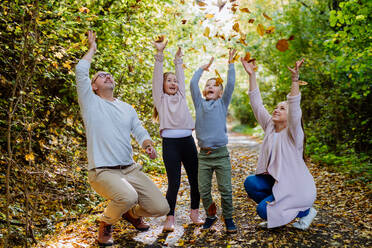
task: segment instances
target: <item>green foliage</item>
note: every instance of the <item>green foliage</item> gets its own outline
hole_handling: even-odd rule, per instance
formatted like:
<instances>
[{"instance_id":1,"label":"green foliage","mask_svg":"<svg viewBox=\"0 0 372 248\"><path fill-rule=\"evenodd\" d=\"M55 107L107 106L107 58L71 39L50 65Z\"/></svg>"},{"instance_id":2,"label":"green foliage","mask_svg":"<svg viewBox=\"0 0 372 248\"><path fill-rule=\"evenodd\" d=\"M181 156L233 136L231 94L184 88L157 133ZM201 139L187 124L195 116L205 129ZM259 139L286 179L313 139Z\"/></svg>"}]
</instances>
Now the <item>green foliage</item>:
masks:
<instances>
[{"instance_id":1,"label":"green foliage","mask_svg":"<svg viewBox=\"0 0 372 248\"><path fill-rule=\"evenodd\" d=\"M273 7L264 9L274 20L269 24L267 20L259 19L266 25L275 25L275 33L260 38L254 29L250 35L250 53L256 58L261 69L258 73L258 79L264 102L270 106L285 99L286 94L290 91L290 74L286 67L291 65L301 57L305 58L305 63L301 71L300 79L305 81L309 84L301 87L302 99L302 107L306 133L310 141L308 150L313 156L316 161L333 164L345 168L350 172L363 171L364 175L370 173L367 169L370 165L372 142L371 138L372 132L371 114L372 59L371 55L372 47L371 43L372 31L371 23L372 2L365 0L352 0L348 1L320 1L312 2L292 1L282 6L282 10ZM283 53L275 48L276 41L284 38L288 39L292 34L295 38L289 42L289 49ZM271 90L266 89L270 75L277 75ZM271 6L267 1L259 1L256 7ZM239 105L240 110L245 108ZM357 176L363 177L357 172Z\"/></svg>"}]
</instances>

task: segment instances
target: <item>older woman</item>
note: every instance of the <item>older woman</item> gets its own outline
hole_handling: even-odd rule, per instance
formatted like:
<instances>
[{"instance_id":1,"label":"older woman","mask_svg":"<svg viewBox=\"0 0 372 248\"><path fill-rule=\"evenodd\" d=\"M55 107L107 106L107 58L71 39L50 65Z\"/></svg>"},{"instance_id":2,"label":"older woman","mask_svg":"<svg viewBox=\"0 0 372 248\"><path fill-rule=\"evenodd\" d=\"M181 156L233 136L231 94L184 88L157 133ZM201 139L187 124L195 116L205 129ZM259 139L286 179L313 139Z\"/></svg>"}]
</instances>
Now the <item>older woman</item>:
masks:
<instances>
[{"instance_id":1,"label":"older woman","mask_svg":"<svg viewBox=\"0 0 372 248\"><path fill-rule=\"evenodd\" d=\"M259 216L267 221L260 224L260 226L266 226L270 228L281 226L287 224L297 217L301 218L293 226L300 229L308 229L317 212L312 206L315 200L316 194L315 182L306 165L303 158L304 142L304 132L301 119L302 113L300 106L301 96L299 90L299 69L304 60L297 61L294 68L289 68L292 74L292 85L290 94L287 97L287 101L278 103L271 116L264 107L256 81L256 77L254 69L255 65L254 62L249 63L242 58L242 63L246 71L249 75L249 95L252 108L258 122L264 130L265 134L260 153L257 167L255 175L248 176L245 181L244 185L249 197L253 199L258 204L257 209Z\"/></svg>"}]
</instances>

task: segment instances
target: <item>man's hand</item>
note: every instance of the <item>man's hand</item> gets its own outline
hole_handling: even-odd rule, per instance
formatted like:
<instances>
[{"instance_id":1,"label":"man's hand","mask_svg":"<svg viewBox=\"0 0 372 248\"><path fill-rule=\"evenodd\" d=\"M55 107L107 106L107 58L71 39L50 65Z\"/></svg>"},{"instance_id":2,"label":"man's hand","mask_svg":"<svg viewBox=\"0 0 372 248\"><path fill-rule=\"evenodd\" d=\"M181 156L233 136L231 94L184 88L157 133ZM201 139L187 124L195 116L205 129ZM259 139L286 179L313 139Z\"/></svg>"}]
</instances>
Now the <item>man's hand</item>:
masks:
<instances>
[{"instance_id":1,"label":"man's hand","mask_svg":"<svg viewBox=\"0 0 372 248\"><path fill-rule=\"evenodd\" d=\"M83 59L88 60L90 62L91 62L94 55L97 49L96 38L96 33L90 30L88 32L88 39L89 49L85 55L84 54Z\"/></svg>"},{"instance_id":2,"label":"man's hand","mask_svg":"<svg viewBox=\"0 0 372 248\"><path fill-rule=\"evenodd\" d=\"M157 156L156 150L155 149L152 145L148 145L145 150L146 150L146 152L151 159L155 159Z\"/></svg>"}]
</instances>

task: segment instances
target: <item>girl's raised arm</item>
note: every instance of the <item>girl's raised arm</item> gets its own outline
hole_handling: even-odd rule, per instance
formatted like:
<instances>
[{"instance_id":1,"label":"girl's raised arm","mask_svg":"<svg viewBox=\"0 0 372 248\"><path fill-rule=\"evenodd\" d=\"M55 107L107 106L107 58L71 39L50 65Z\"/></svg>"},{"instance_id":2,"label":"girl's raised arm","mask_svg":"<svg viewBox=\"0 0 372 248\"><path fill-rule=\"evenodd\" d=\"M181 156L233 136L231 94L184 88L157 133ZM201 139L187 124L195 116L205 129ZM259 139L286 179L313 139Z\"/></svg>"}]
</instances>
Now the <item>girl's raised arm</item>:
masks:
<instances>
[{"instance_id":1,"label":"girl's raised arm","mask_svg":"<svg viewBox=\"0 0 372 248\"><path fill-rule=\"evenodd\" d=\"M161 103L160 102L161 98L163 94L163 60L164 56L163 55L163 51L167 45L167 41L163 42L154 42L154 45L157 51L157 53L155 56L155 62L153 75L152 86L152 93L155 106L156 106Z\"/></svg>"},{"instance_id":2,"label":"girl's raised arm","mask_svg":"<svg viewBox=\"0 0 372 248\"><path fill-rule=\"evenodd\" d=\"M182 47L179 47L175 56L174 62L175 64L175 68L176 76L178 83L179 90L182 96L185 96L185 79L183 66L183 62L182 58L183 54L181 48Z\"/></svg>"}]
</instances>

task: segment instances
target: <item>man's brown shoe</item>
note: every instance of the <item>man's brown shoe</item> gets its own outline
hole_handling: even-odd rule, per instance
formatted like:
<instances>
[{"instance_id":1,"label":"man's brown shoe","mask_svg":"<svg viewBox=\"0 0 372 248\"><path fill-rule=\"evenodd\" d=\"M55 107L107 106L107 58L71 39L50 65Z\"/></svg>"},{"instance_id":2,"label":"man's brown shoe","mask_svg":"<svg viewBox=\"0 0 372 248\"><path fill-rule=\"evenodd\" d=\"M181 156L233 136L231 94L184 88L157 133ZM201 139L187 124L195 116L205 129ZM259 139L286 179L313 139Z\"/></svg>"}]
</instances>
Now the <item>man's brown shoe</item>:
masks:
<instances>
[{"instance_id":1,"label":"man's brown shoe","mask_svg":"<svg viewBox=\"0 0 372 248\"><path fill-rule=\"evenodd\" d=\"M114 244L112 236L113 228L113 226L102 221L101 221L99 226L98 237L98 242L99 246L104 247L108 246L112 246Z\"/></svg>"},{"instance_id":2,"label":"man's brown shoe","mask_svg":"<svg viewBox=\"0 0 372 248\"><path fill-rule=\"evenodd\" d=\"M122 217L133 225L137 230L142 231L146 231L148 230L150 226L144 222L142 217L136 218L133 217L132 212L132 208L122 215Z\"/></svg>"}]
</instances>

